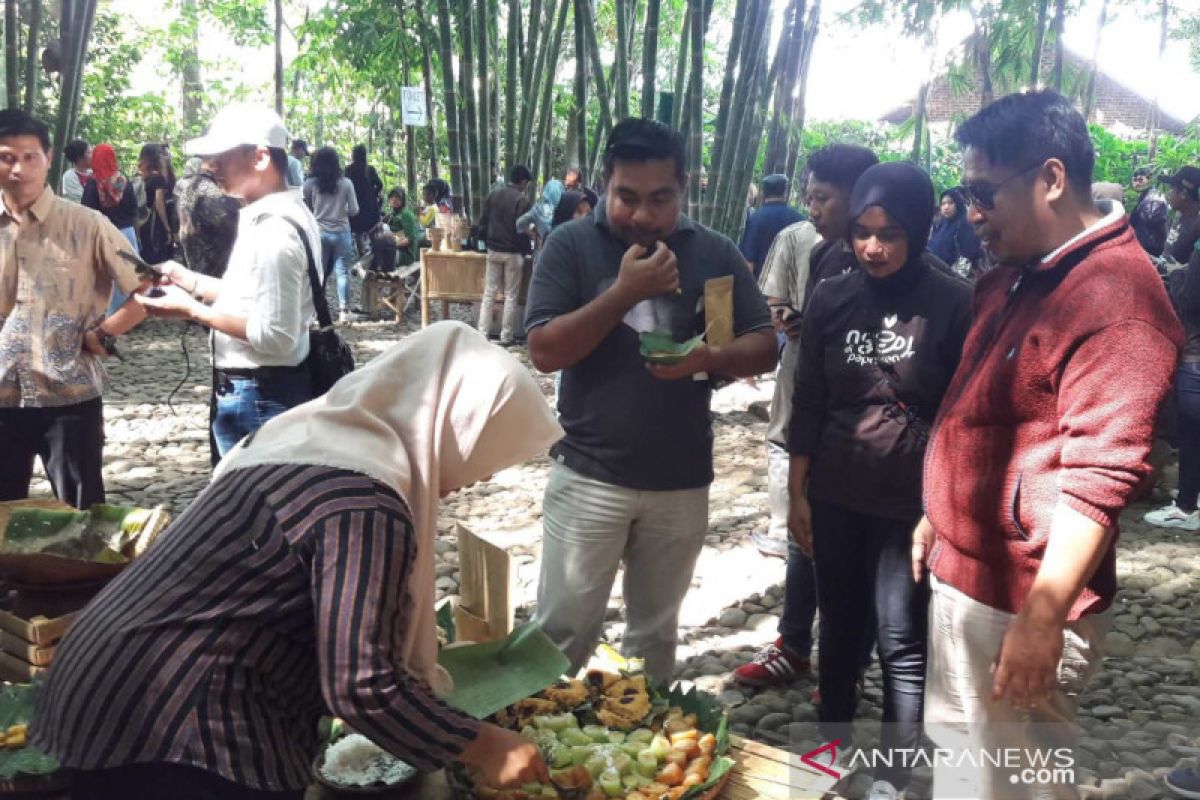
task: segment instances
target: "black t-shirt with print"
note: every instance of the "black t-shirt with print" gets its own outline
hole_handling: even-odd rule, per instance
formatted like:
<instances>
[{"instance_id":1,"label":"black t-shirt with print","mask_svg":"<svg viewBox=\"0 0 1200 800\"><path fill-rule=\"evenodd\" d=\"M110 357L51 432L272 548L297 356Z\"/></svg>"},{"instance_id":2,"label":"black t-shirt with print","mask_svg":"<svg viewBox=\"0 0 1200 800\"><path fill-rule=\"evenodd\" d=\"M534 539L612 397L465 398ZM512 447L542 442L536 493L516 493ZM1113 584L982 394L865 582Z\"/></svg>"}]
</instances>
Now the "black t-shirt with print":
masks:
<instances>
[{"instance_id":1,"label":"black t-shirt with print","mask_svg":"<svg viewBox=\"0 0 1200 800\"><path fill-rule=\"evenodd\" d=\"M814 291L803 322L788 445L791 455L810 455L809 497L891 519L914 520L921 515L921 464L929 432L944 393L958 364L970 321L972 287L966 281L921 261L886 279L873 279L860 270L823 280Z\"/></svg>"}]
</instances>

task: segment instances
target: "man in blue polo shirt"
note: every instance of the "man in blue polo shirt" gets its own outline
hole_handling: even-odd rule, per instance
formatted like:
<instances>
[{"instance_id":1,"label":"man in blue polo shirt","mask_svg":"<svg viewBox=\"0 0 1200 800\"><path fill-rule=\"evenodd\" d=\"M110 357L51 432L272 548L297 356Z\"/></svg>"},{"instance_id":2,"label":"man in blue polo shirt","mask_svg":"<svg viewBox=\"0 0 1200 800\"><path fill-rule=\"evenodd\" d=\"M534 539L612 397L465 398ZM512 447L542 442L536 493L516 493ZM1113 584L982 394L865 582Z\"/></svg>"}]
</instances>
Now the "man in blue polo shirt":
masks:
<instances>
[{"instance_id":1,"label":"man in blue polo shirt","mask_svg":"<svg viewBox=\"0 0 1200 800\"><path fill-rule=\"evenodd\" d=\"M787 175L773 174L764 177L761 184L763 200L762 206L750 215L741 238L739 248L757 281L772 244L780 231L789 226L805 219L802 213L787 204L789 181Z\"/></svg>"},{"instance_id":2,"label":"man in blue polo shirt","mask_svg":"<svg viewBox=\"0 0 1200 800\"><path fill-rule=\"evenodd\" d=\"M597 644L616 571L624 564L627 627L623 640L624 654L644 658L651 679L666 682L673 672L679 610L707 532L709 485L713 479L710 378L752 376L774 369L778 354L768 308L733 242L685 217L680 210L687 183L682 136L651 120L627 119L612 129L604 155L606 194L591 215L559 227L548 237L530 286L526 324L531 361L543 372L563 371L557 409L566 435L550 451L554 461L544 499L544 535L536 620L579 669ZM705 283L733 276L733 341L721 346L702 344L676 366L649 365L639 354L639 331L669 330L677 342L703 331Z\"/></svg>"}]
</instances>

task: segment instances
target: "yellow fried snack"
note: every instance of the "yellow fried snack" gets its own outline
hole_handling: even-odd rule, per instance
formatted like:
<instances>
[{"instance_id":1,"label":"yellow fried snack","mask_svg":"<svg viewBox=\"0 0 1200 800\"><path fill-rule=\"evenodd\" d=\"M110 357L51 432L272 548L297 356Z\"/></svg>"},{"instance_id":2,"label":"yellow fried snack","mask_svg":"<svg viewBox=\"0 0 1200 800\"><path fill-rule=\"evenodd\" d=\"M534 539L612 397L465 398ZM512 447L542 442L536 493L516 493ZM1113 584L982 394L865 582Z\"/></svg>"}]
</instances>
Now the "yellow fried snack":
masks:
<instances>
[{"instance_id":1,"label":"yellow fried snack","mask_svg":"<svg viewBox=\"0 0 1200 800\"><path fill-rule=\"evenodd\" d=\"M635 721L640 721L650 712L651 704L648 694L644 693L637 693L614 697L607 697L600 703L602 707Z\"/></svg>"},{"instance_id":2,"label":"yellow fried snack","mask_svg":"<svg viewBox=\"0 0 1200 800\"><path fill-rule=\"evenodd\" d=\"M565 680L550 686L541 693L545 698L556 703L559 711L569 711L585 703L590 697L587 685L581 680Z\"/></svg>"},{"instance_id":3,"label":"yellow fried snack","mask_svg":"<svg viewBox=\"0 0 1200 800\"><path fill-rule=\"evenodd\" d=\"M604 694L611 697L619 697L631 694L648 694L648 688L645 674L636 674L616 681L605 688Z\"/></svg>"},{"instance_id":4,"label":"yellow fried snack","mask_svg":"<svg viewBox=\"0 0 1200 800\"><path fill-rule=\"evenodd\" d=\"M617 710L606 707L603 707L596 710L595 715L598 721L607 727L617 730L627 731L637 727L641 723L641 718L634 718L624 715Z\"/></svg>"},{"instance_id":5,"label":"yellow fried snack","mask_svg":"<svg viewBox=\"0 0 1200 800\"><path fill-rule=\"evenodd\" d=\"M585 683L594 695L604 694L612 685L621 680L621 675L610 673L602 670L592 669L587 671L585 678Z\"/></svg>"},{"instance_id":6,"label":"yellow fried snack","mask_svg":"<svg viewBox=\"0 0 1200 800\"><path fill-rule=\"evenodd\" d=\"M534 697L530 697L515 703L510 709L516 719L515 729L522 729L525 725L532 724L533 717L551 715L558 713L558 704L551 700Z\"/></svg>"}]
</instances>

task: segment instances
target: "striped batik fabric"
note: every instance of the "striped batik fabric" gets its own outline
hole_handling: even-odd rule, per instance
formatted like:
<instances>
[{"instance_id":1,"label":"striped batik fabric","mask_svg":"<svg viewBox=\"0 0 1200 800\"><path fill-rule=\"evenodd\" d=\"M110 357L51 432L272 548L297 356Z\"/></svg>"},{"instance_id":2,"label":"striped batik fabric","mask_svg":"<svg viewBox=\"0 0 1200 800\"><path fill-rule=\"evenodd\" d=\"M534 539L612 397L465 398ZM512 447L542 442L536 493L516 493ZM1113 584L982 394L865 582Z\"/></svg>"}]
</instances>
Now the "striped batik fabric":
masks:
<instances>
[{"instance_id":1,"label":"striped batik fabric","mask_svg":"<svg viewBox=\"0 0 1200 800\"><path fill-rule=\"evenodd\" d=\"M331 713L418 769L433 770L455 757L476 735L478 724L446 706L406 671L398 655L411 609L406 588L415 549L408 508L392 489L359 473L314 466L266 465L230 472L211 485L159 539L87 606L59 647L34 717L30 740L69 767L87 770L150 762L189 764L212 771L240 785L263 790L298 790L309 783L320 714Z\"/></svg>"}]
</instances>

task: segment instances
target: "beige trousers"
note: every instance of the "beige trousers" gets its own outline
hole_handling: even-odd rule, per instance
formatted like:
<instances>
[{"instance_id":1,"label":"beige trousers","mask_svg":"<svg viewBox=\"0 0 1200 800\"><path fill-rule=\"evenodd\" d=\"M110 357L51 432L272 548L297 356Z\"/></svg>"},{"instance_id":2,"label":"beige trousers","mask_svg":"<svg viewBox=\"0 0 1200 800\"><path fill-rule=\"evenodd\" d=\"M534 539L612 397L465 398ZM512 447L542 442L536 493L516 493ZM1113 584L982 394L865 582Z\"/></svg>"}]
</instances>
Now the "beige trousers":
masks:
<instances>
[{"instance_id":1,"label":"beige trousers","mask_svg":"<svg viewBox=\"0 0 1200 800\"><path fill-rule=\"evenodd\" d=\"M481 304L478 328L484 336L490 335L496 295L498 290L503 289L504 301L501 324L500 341L504 343L512 343L514 336L518 302L523 274L523 257L519 254L488 251L486 259L485 285Z\"/></svg>"},{"instance_id":2,"label":"beige trousers","mask_svg":"<svg viewBox=\"0 0 1200 800\"><path fill-rule=\"evenodd\" d=\"M1108 611L1067 624L1058 675L1059 689L1050 700L1032 711L1017 710L1008 701L992 701L992 666L1013 615L982 604L933 577L929 624L929 642L925 705L925 731L942 753L934 762L933 797L937 800L1050 800L1077 798L1075 748L1079 733L1075 720L1078 696L1100 664L1103 640L1112 621Z\"/></svg>"}]
</instances>

